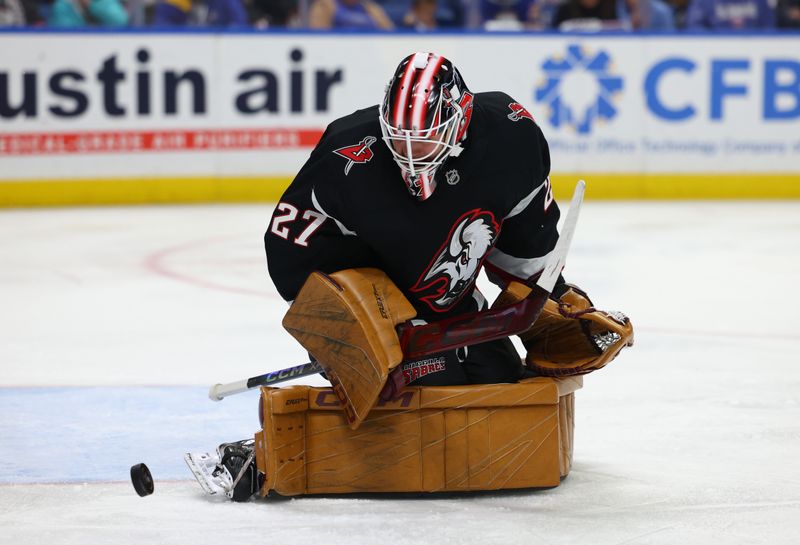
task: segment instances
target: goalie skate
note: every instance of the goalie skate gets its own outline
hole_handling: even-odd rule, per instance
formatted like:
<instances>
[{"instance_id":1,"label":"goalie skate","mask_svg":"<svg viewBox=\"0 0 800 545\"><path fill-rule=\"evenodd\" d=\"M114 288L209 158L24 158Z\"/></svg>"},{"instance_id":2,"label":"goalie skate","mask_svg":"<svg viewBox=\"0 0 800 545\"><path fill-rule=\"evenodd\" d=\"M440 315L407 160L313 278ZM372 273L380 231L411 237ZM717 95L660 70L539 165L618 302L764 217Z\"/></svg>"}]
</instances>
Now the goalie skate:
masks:
<instances>
[{"instance_id":1,"label":"goalie skate","mask_svg":"<svg viewBox=\"0 0 800 545\"><path fill-rule=\"evenodd\" d=\"M221 465L218 453L185 453L184 458L189 468L206 494L211 495L224 495L228 496L232 488L233 479L227 469Z\"/></svg>"},{"instance_id":2,"label":"goalie skate","mask_svg":"<svg viewBox=\"0 0 800 545\"><path fill-rule=\"evenodd\" d=\"M208 495L224 495L236 502L247 501L256 491L259 484L258 473L255 467L254 441L250 439L237 442L221 444L215 453L186 453L184 459L200 485Z\"/></svg>"}]
</instances>

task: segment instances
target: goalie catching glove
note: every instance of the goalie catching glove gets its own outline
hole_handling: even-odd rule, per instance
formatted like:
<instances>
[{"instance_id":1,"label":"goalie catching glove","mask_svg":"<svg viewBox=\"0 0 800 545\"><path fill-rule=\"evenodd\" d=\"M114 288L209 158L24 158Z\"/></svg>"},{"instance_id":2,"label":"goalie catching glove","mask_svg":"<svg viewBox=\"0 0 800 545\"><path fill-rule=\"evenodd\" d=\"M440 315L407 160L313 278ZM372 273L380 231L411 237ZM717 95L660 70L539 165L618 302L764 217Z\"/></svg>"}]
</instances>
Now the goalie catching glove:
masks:
<instances>
[{"instance_id":1,"label":"goalie catching glove","mask_svg":"<svg viewBox=\"0 0 800 545\"><path fill-rule=\"evenodd\" d=\"M596 309L585 292L570 284L564 284L566 290L557 295L553 294L546 302L541 314L531 328L519 335L527 352L525 360L527 366L541 376L559 377L585 374L603 367L616 357L624 347L633 345L633 327L628 317L620 312L607 312ZM514 303L528 296L530 288L513 281L500 296L493 306L500 306Z\"/></svg>"}]
</instances>

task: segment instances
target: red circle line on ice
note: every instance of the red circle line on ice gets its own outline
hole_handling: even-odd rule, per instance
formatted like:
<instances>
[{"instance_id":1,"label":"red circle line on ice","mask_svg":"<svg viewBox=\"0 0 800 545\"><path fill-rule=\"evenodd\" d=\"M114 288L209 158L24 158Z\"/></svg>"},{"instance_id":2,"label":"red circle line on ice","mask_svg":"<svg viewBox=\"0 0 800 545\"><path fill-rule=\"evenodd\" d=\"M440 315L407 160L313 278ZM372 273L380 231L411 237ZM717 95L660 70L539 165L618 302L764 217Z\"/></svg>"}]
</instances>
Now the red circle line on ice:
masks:
<instances>
[{"instance_id":1,"label":"red circle line on ice","mask_svg":"<svg viewBox=\"0 0 800 545\"><path fill-rule=\"evenodd\" d=\"M231 241L240 237L215 237L213 238L199 239L182 244L168 247L155 251L144 258L143 265L148 271L156 275L168 278L183 283L206 289L251 296L263 297L273 299L280 299L279 294L272 292L252 289L233 285L213 280L187 272L185 272L170 264L170 260L199 248L205 248L209 246ZM267 273L265 268L263 273L266 277ZM203 254L208 257L208 251ZM267 277L264 282L269 282Z\"/></svg>"}]
</instances>

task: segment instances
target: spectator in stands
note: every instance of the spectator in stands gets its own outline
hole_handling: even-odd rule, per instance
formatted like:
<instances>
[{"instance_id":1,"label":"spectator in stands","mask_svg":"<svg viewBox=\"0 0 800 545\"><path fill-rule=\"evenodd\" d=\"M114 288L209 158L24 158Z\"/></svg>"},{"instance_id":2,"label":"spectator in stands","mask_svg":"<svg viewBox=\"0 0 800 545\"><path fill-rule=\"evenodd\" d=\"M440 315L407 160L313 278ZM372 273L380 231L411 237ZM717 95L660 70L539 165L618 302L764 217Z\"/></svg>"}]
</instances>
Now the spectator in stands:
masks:
<instances>
[{"instance_id":1,"label":"spectator in stands","mask_svg":"<svg viewBox=\"0 0 800 545\"><path fill-rule=\"evenodd\" d=\"M153 24L157 26L187 26L192 9L192 0L157 0L154 9L154 13Z\"/></svg>"},{"instance_id":2,"label":"spectator in stands","mask_svg":"<svg viewBox=\"0 0 800 545\"><path fill-rule=\"evenodd\" d=\"M25 9L22 3L18 0L0 0L0 27L13 26L25 26L27 21Z\"/></svg>"},{"instance_id":3,"label":"spectator in stands","mask_svg":"<svg viewBox=\"0 0 800 545\"><path fill-rule=\"evenodd\" d=\"M415 28L421 31L433 30L447 28L464 28L465 6L462 0L430 0L426 2L419 2L415 0L410 0L411 5L409 9L409 0L380 0L380 4L392 21L402 28ZM414 21L425 21L429 21L420 25ZM432 17L434 26L430 26Z\"/></svg>"},{"instance_id":4,"label":"spectator in stands","mask_svg":"<svg viewBox=\"0 0 800 545\"><path fill-rule=\"evenodd\" d=\"M488 30L544 30L550 28L555 13L562 4L561 0L480 0L481 14L484 27Z\"/></svg>"},{"instance_id":5,"label":"spectator in stands","mask_svg":"<svg viewBox=\"0 0 800 545\"><path fill-rule=\"evenodd\" d=\"M781 28L792 28L796 29L800 28L800 0L778 0L777 9L777 26Z\"/></svg>"},{"instance_id":6,"label":"spectator in stands","mask_svg":"<svg viewBox=\"0 0 800 545\"><path fill-rule=\"evenodd\" d=\"M555 12L552 23L553 28L565 30L573 29L600 30L604 28L619 28L617 17L615 0L566 0Z\"/></svg>"},{"instance_id":7,"label":"spectator in stands","mask_svg":"<svg viewBox=\"0 0 800 545\"><path fill-rule=\"evenodd\" d=\"M206 0L208 11L205 23L206 26L217 27L225 27L248 26L249 22L242 0Z\"/></svg>"},{"instance_id":8,"label":"spectator in stands","mask_svg":"<svg viewBox=\"0 0 800 545\"><path fill-rule=\"evenodd\" d=\"M436 15L438 4L437 0L411 0L411 5L409 10L403 18L402 25L405 28L421 31L429 31L436 30L438 26Z\"/></svg>"},{"instance_id":9,"label":"spectator in stands","mask_svg":"<svg viewBox=\"0 0 800 545\"><path fill-rule=\"evenodd\" d=\"M250 8L250 19L256 28L261 28L298 26L298 4L296 0L252 0L248 5Z\"/></svg>"},{"instance_id":10,"label":"spectator in stands","mask_svg":"<svg viewBox=\"0 0 800 545\"><path fill-rule=\"evenodd\" d=\"M155 6L153 25L161 26L186 26L193 22L210 27L223 27L244 26L249 24L247 13L241 0L207 0L195 14L195 6L191 0L159 0Z\"/></svg>"},{"instance_id":11,"label":"spectator in stands","mask_svg":"<svg viewBox=\"0 0 800 545\"><path fill-rule=\"evenodd\" d=\"M730 30L763 29L773 28L775 24L775 12L768 4L768 0L691 0L687 14L687 29L693 29Z\"/></svg>"},{"instance_id":12,"label":"spectator in stands","mask_svg":"<svg viewBox=\"0 0 800 545\"><path fill-rule=\"evenodd\" d=\"M617 18L621 21L623 28L634 30L663 31L670 31L675 29L674 17L671 7L661 0L617 0Z\"/></svg>"},{"instance_id":13,"label":"spectator in stands","mask_svg":"<svg viewBox=\"0 0 800 545\"><path fill-rule=\"evenodd\" d=\"M52 2L51 0L21 0L25 12L26 22L27 26L34 26L38 27L46 25L46 16L49 12Z\"/></svg>"},{"instance_id":14,"label":"spectator in stands","mask_svg":"<svg viewBox=\"0 0 800 545\"><path fill-rule=\"evenodd\" d=\"M437 11L436 15L437 23L439 28L456 28L461 29L465 27L466 11L467 10L466 1L460 0L439 0L437 3Z\"/></svg>"},{"instance_id":15,"label":"spectator in stands","mask_svg":"<svg viewBox=\"0 0 800 545\"><path fill-rule=\"evenodd\" d=\"M562 4L564 0L535 0L532 9L534 15L529 15L529 21L527 28L535 30L543 30L550 29L556 13Z\"/></svg>"},{"instance_id":16,"label":"spectator in stands","mask_svg":"<svg viewBox=\"0 0 800 545\"><path fill-rule=\"evenodd\" d=\"M316 29L332 29L369 30L373 29L390 30L394 29L394 25L383 9L377 4L371 0L315 0L309 11L309 27Z\"/></svg>"},{"instance_id":17,"label":"spectator in stands","mask_svg":"<svg viewBox=\"0 0 800 545\"><path fill-rule=\"evenodd\" d=\"M536 3L535 0L480 0L480 5L481 15L485 28L492 30L519 30L525 27L531 18L533 9Z\"/></svg>"},{"instance_id":18,"label":"spectator in stands","mask_svg":"<svg viewBox=\"0 0 800 545\"><path fill-rule=\"evenodd\" d=\"M129 21L129 15L119 0L55 0L52 6L47 21L48 26L57 27L80 27L94 25L109 27L117 27L126 26Z\"/></svg>"},{"instance_id":19,"label":"spectator in stands","mask_svg":"<svg viewBox=\"0 0 800 545\"><path fill-rule=\"evenodd\" d=\"M672 12L675 26L676 29L686 29L687 20L687 13L690 0L666 0L667 5L669 6Z\"/></svg>"}]
</instances>

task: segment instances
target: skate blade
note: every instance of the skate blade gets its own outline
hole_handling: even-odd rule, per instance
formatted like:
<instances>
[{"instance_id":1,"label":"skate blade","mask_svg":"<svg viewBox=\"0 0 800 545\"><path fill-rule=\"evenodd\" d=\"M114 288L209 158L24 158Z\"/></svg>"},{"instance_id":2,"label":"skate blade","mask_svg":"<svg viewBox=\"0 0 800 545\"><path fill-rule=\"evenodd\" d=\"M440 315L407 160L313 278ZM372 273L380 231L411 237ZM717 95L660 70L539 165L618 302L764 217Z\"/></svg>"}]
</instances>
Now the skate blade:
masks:
<instances>
[{"instance_id":1,"label":"skate blade","mask_svg":"<svg viewBox=\"0 0 800 545\"><path fill-rule=\"evenodd\" d=\"M219 495L227 496L232 487L232 479L227 469L223 468L218 472L218 467L220 460L216 453L186 453L183 458L196 479L206 494L214 496Z\"/></svg>"}]
</instances>

